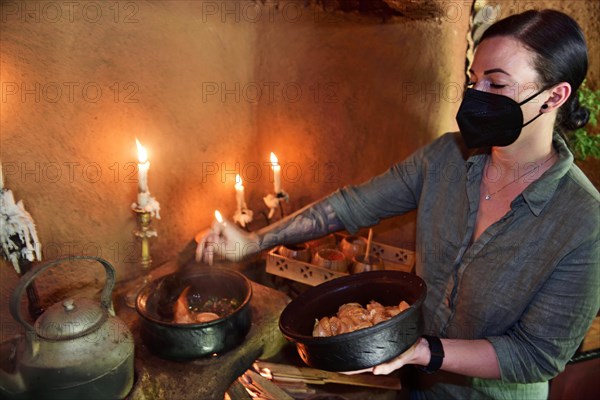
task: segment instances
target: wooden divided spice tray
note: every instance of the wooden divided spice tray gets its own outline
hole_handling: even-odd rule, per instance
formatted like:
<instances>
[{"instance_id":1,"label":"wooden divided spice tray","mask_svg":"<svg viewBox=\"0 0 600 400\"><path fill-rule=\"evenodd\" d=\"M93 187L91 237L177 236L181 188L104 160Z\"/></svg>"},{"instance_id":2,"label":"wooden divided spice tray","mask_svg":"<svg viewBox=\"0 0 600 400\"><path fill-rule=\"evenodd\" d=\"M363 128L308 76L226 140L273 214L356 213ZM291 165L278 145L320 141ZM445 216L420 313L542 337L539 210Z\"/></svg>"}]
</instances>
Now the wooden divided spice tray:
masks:
<instances>
[{"instance_id":1,"label":"wooden divided spice tray","mask_svg":"<svg viewBox=\"0 0 600 400\"><path fill-rule=\"evenodd\" d=\"M283 256L279 252L278 246L267 253L266 272L275 275L309 285L315 286L338 277L346 276L349 273L336 271L321 267L314 264L293 259ZM383 261L385 270L397 270L407 272L412 272L415 264L415 253L412 251L372 241L371 246L370 254L379 256ZM348 235L339 233L330 236L337 241L330 247L336 247L343 238ZM314 248L314 244L319 241L309 242L309 246Z\"/></svg>"}]
</instances>

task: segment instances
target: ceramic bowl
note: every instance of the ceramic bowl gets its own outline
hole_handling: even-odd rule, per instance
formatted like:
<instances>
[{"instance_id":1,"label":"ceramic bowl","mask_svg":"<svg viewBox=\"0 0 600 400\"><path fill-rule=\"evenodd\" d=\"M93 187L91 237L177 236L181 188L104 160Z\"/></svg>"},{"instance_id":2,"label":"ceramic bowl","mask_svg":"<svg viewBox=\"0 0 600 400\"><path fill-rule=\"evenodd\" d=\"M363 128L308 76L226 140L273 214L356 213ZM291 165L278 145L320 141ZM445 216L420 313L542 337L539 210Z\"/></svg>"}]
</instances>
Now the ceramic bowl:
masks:
<instances>
[{"instance_id":1,"label":"ceramic bowl","mask_svg":"<svg viewBox=\"0 0 600 400\"><path fill-rule=\"evenodd\" d=\"M354 274L363 272L383 270L384 268L384 264L383 260L379 257L375 255L369 255L367 260L365 258L365 254L361 254L354 257L352 263L350 267L350 273Z\"/></svg>"},{"instance_id":2,"label":"ceramic bowl","mask_svg":"<svg viewBox=\"0 0 600 400\"><path fill-rule=\"evenodd\" d=\"M422 279L415 275L399 271L386 270L369 272L337 278L306 290L288 304L280 316L279 325L281 331L289 339L296 343L297 351L304 362L314 368L332 371L353 371L371 367L392 359L405 351L417 341L422 332L422 319L421 308L426 296L426 284ZM412 305L409 309L387 320L370 327L330 337L312 337L315 320L334 315L342 304L357 302L363 305L368 304L372 299L386 306L398 305L402 300Z\"/></svg>"},{"instance_id":3,"label":"ceramic bowl","mask_svg":"<svg viewBox=\"0 0 600 400\"><path fill-rule=\"evenodd\" d=\"M343 272L347 272L348 264L345 255L341 251L334 249L326 249L318 250L313 259L313 264L314 264L320 267L329 269L334 271Z\"/></svg>"},{"instance_id":4,"label":"ceramic bowl","mask_svg":"<svg viewBox=\"0 0 600 400\"><path fill-rule=\"evenodd\" d=\"M288 245L283 245L279 247L278 252L281 256L292 259L304 262L310 262L311 258L311 253L309 248L307 244L301 243L300 244Z\"/></svg>"}]
</instances>

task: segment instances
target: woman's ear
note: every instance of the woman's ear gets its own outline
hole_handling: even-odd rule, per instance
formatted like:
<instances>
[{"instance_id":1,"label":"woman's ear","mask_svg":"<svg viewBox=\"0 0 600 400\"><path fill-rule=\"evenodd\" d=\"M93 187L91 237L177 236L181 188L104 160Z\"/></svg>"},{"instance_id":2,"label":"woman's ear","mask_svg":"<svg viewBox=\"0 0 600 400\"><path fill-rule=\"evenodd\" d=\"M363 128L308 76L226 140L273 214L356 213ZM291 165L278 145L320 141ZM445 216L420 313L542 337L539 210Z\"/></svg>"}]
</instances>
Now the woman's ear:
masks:
<instances>
[{"instance_id":1,"label":"woman's ear","mask_svg":"<svg viewBox=\"0 0 600 400\"><path fill-rule=\"evenodd\" d=\"M541 108L541 112L551 112L559 108L563 104L565 103L571 94L572 90L570 84L566 82L562 82L549 89L549 97L544 103Z\"/></svg>"}]
</instances>

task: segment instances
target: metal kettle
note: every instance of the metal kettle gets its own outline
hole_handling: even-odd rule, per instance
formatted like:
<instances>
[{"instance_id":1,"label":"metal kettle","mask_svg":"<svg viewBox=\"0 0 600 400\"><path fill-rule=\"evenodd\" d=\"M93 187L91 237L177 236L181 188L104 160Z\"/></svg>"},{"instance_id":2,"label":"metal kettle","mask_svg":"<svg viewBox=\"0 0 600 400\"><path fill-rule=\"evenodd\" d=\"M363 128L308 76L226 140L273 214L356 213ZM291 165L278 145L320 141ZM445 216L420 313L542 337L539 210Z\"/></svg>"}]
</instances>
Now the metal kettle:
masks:
<instances>
[{"instance_id":1,"label":"metal kettle","mask_svg":"<svg viewBox=\"0 0 600 400\"><path fill-rule=\"evenodd\" d=\"M0 398L73 399L123 399L132 388L134 377L134 347L133 336L125 323L114 315L111 306L111 295L115 282L115 270L105 259L94 257L67 257L42 264L31 270L21 278L12 295L9 306L13 318L25 327L26 333L14 342L11 371L0 370ZM61 262L75 260L93 260L103 264L107 277L101 294L100 303L84 298L68 299L51 306L38 318L33 326L23 319L21 311L21 298L28 285L41 273Z\"/></svg>"}]
</instances>

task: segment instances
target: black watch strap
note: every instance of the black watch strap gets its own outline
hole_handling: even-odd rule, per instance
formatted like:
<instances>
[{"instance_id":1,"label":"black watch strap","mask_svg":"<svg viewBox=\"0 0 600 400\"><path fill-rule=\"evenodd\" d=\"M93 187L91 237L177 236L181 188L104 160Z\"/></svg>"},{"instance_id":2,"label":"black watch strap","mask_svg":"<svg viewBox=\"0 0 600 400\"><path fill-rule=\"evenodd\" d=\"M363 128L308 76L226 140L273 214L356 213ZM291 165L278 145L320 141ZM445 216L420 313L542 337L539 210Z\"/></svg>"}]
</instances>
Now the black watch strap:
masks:
<instances>
[{"instance_id":1,"label":"black watch strap","mask_svg":"<svg viewBox=\"0 0 600 400\"><path fill-rule=\"evenodd\" d=\"M424 335L422 337L427 340L430 350L431 356L429 364L426 367L420 368L424 371L428 373L433 373L437 371L441 368L445 354L440 338L434 336Z\"/></svg>"}]
</instances>

